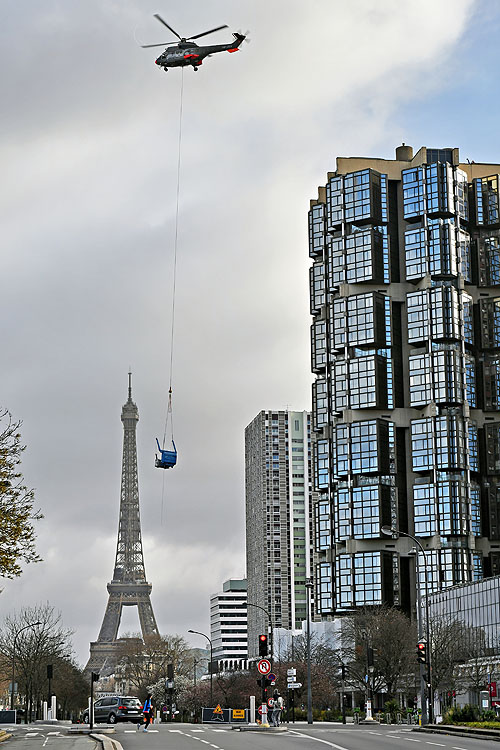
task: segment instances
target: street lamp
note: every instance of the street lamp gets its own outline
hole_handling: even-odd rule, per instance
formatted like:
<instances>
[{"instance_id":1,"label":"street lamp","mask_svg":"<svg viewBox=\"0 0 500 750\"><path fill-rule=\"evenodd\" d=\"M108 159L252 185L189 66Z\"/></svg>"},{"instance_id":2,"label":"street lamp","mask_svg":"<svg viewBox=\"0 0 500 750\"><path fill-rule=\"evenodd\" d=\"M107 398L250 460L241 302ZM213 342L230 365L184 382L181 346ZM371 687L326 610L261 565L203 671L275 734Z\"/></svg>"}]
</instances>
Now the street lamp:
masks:
<instances>
[{"instance_id":1,"label":"street lamp","mask_svg":"<svg viewBox=\"0 0 500 750\"><path fill-rule=\"evenodd\" d=\"M29 624L21 628L15 633L13 641L12 671L11 694L11 710L14 710L14 693L15 671L15 663L16 647L17 639L20 633L29 628L37 626L43 624L38 621L37 622Z\"/></svg>"},{"instance_id":2,"label":"street lamp","mask_svg":"<svg viewBox=\"0 0 500 750\"><path fill-rule=\"evenodd\" d=\"M427 717L430 724L433 720L433 695L431 666L432 668L431 653L430 628L429 606L428 575L427 560L424 547L416 537L406 532L400 531L384 525L381 529L382 533L391 537L397 534L410 538L419 548L422 553L422 558L424 566L425 584L425 627L427 646L427 664L426 662L428 693L427 699L428 703ZM416 555L417 569L417 595L419 592L418 569L418 554ZM422 612L420 611L419 623L422 623ZM419 598L420 604L421 611L421 601Z\"/></svg>"},{"instance_id":3,"label":"street lamp","mask_svg":"<svg viewBox=\"0 0 500 750\"><path fill-rule=\"evenodd\" d=\"M307 720L308 724L313 724L312 705L311 669L311 635L310 631L311 607L311 593L313 586L312 578L306 578L306 605L307 609L306 632L307 656Z\"/></svg>"},{"instance_id":4,"label":"street lamp","mask_svg":"<svg viewBox=\"0 0 500 750\"><path fill-rule=\"evenodd\" d=\"M210 672L210 696L211 704L213 704L213 649L212 640L205 634L201 632L189 629L187 632L194 634L198 634L206 638L210 645L210 664L209 668Z\"/></svg>"},{"instance_id":5,"label":"street lamp","mask_svg":"<svg viewBox=\"0 0 500 750\"><path fill-rule=\"evenodd\" d=\"M247 601L247 607L249 606L257 608L263 611L267 615L268 619L268 628L270 636L269 651L272 662L273 659L273 628L271 615L269 611L260 605L255 604ZM279 655L278 658L279 661Z\"/></svg>"}]
</instances>

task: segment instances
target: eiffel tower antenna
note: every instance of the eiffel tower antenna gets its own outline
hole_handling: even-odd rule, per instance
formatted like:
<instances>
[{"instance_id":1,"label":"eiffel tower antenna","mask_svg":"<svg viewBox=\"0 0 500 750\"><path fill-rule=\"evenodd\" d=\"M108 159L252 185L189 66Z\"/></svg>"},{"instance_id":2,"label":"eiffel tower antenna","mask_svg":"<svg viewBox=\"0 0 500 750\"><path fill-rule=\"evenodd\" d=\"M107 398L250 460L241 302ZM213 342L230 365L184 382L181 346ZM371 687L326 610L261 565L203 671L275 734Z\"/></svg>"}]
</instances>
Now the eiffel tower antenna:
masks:
<instances>
[{"instance_id":1,"label":"eiffel tower antenna","mask_svg":"<svg viewBox=\"0 0 500 750\"><path fill-rule=\"evenodd\" d=\"M109 597L98 639L90 644L90 656L85 672L95 671L104 676L114 671L119 643L118 634L123 606L137 606L141 630L143 637L159 633L152 607L150 596L152 587L146 580L141 534L136 437L136 429L139 418L138 408L132 400L132 372L128 372L128 400L122 408L121 419L124 431L119 521L117 545L113 578L107 586Z\"/></svg>"}]
</instances>

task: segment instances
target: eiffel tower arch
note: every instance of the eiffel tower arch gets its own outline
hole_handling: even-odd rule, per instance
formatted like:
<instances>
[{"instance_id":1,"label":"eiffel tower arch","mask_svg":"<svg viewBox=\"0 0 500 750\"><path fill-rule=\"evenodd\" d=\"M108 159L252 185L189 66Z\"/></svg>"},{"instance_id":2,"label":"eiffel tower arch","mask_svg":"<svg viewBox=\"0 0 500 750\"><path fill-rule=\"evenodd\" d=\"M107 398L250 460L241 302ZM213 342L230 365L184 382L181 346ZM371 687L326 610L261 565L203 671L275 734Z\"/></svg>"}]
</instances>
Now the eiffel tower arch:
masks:
<instances>
[{"instance_id":1,"label":"eiffel tower arch","mask_svg":"<svg viewBox=\"0 0 500 750\"><path fill-rule=\"evenodd\" d=\"M106 585L109 597L98 639L90 644L90 657L85 670L99 672L103 677L114 672L119 644L118 634L123 607L128 606L137 606L142 637L159 633L150 598L152 586L146 579L141 533L136 438L136 429L139 418L138 408L132 400L131 373L129 373L128 400L122 408L121 418L124 431L118 535L113 580Z\"/></svg>"}]
</instances>

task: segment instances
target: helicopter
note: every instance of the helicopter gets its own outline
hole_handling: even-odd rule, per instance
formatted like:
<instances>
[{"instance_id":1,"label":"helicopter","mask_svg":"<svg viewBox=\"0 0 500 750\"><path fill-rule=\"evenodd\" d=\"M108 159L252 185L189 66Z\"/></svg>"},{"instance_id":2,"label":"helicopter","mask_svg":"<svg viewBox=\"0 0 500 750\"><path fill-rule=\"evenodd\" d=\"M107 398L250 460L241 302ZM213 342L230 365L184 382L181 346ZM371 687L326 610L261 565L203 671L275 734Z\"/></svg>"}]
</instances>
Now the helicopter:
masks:
<instances>
[{"instance_id":1,"label":"helicopter","mask_svg":"<svg viewBox=\"0 0 500 750\"><path fill-rule=\"evenodd\" d=\"M195 72L201 64L202 65L204 59L212 54L223 51L236 52L242 43L247 37L239 32L233 33L234 43L203 46L199 46L192 40L194 40L228 27L223 25L202 33L188 37L182 37L158 14L154 14L154 17L171 31L179 40L160 44L140 45L144 48L148 48L164 46L170 44L176 44L176 46L168 47L155 61L157 65L161 67L167 72L170 67L177 67L192 66Z\"/></svg>"}]
</instances>

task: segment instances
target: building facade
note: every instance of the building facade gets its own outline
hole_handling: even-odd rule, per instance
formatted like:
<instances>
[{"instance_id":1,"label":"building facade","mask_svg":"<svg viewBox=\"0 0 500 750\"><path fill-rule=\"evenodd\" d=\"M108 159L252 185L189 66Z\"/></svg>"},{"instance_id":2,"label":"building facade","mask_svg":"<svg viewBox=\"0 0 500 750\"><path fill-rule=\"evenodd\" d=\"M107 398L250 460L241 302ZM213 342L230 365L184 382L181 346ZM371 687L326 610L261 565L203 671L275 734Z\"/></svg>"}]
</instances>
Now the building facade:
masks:
<instances>
[{"instance_id":1,"label":"building facade","mask_svg":"<svg viewBox=\"0 0 500 750\"><path fill-rule=\"evenodd\" d=\"M233 580L224 581L222 592L211 595L210 602L210 626L213 656L213 661L217 663L217 671L227 671L247 668L248 651L247 640L247 579Z\"/></svg>"},{"instance_id":2,"label":"building facade","mask_svg":"<svg viewBox=\"0 0 500 750\"><path fill-rule=\"evenodd\" d=\"M500 655L500 576L494 576L429 595L429 615L432 620L440 618L445 621L461 620L467 627L481 631L481 635L484 640L484 656L491 655Z\"/></svg>"},{"instance_id":3,"label":"building facade","mask_svg":"<svg viewBox=\"0 0 500 750\"><path fill-rule=\"evenodd\" d=\"M269 618L273 628L296 629L306 618L306 579L312 575L313 554L312 535L311 418L308 412L286 411L261 411L245 430L246 534L246 551L247 557L249 657L255 657L258 652L258 634L268 633Z\"/></svg>"},{"instance_id":4,"label":"building facade","mask_svg":"<svg viewBox=\"0 0 500 750\"><path fill-rule=\"evenodd\" d=\"M313 384L313 428L317 438L314 465L314 485L320 496L315 508L315 544L320 557L315 574L317 611L325 618L357 607L385 603L411 609L416 591L415 570L407 537L383 537L380 528L385 525L420 537L426 553L418 558L418 579L423 590L426 570L429 591L435 592L500 572L500 212L498 164L460 163L458 149L420 149L416 155L409 146L397 147L395 160L372 158L337 158L337 167L311 203L309 214L311 341Z\"/></svg>"}]
</instances>

